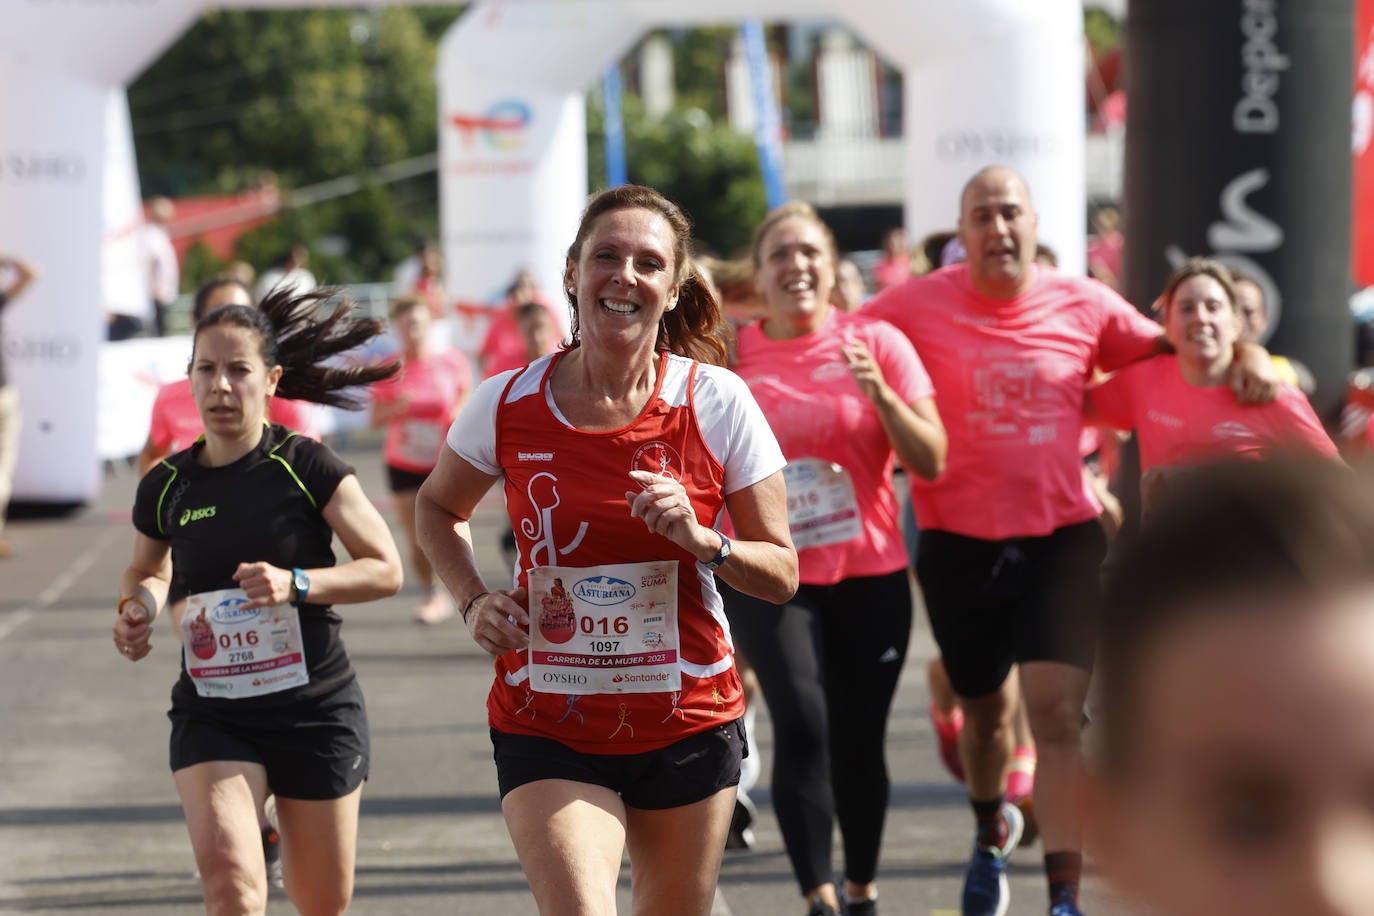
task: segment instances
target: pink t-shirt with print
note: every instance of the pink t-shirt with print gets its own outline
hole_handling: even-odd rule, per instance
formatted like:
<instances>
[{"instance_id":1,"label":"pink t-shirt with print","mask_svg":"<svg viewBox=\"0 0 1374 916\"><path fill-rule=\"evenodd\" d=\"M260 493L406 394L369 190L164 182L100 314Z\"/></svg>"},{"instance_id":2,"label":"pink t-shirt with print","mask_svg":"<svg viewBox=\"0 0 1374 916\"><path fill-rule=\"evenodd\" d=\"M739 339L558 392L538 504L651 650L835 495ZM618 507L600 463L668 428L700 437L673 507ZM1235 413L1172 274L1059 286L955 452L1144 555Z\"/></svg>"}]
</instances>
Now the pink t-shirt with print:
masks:
<instances>
[{"instance_id":1,"label":"pink t-shirt with print","mask_svg":"<svg viewBox=\"0 0 1374 916\"><path fill-rule=\"evenodd\" d=\"M1139 445L1142 475L1154 468L1187 466L1227 457L1262 459L1284 446L1331 458L1338 452L1303 393L1290 385L1280 385L1278 397L1270 404L1240 405L1229 386L1199 387L1188 384L1181 375L1176 356L1166 355L1132 365L1090 389L1095 413L1114 428L1135 431Z\"/></svg>"},{"instance_id":2,"label":"pink t-shirt with print","mask_svg":"<svg viewBox=\"0 0 1374 916\"><path fill-rule=\"evenodd\" d=\"M789 503L810 498L812 512L801 511L817 524L814 545L802 546L810 537L798 530L798 507L791 506L797 542L802 583L829 585L850 577L884 575L907 566L893 481L894 454L872 401L864 395L850 373L841 350L849 337L864 341L883 373L885 380L904 402L911 403L934 395L930 379L910 344L898 330L883 322L834 310L816 332L787 341L769 340L756 323L739 330L736 372L744 379L762 409L789 463ZM858 535L836 542L817 530L826 520L856 508L858 513ZM828 476L814 477L810 472L821 468L816 460L844 468L853 497L843 483Z\"/></svg>"},{"instance_id":3,"label":"pink t-shirt with print","mask_svg":"<svg viewBox=\"0 0 1374 916\"><path fill-rule=\"evenodd\" d=\"M935 482L912 479L912 497L919 526L990 540L1046 535L1061 527L1096 518L1101 510L1094 495L1084 489L1079 451L1084 391L1095 365L1111 372L1151 355L1160 335L1160 327L1103 284L1037 266L1029 289L1010 300L987 297L972 287L967 264L957 264L911 280L876 296L861 313L893 323L910 338L935 386L937 406L950 440L946 470Z\"/></svg>"},{"instance_id":4,"label":"pink t-shirt with print","mask_svg":"<svg viewBox=\"0 0 1374 916\"><path fill-rule=\"evenodd\" d=\"M396 375L373 386L372 397L375 404L393 403L403 397L409 399L405 413L388 423L383 446L384 459L387 465L413 473L428 473L435 467L448 429L473 383L470 364L462 352L456 349L437 352L422 360L406 362Z\"/></svg>"}]
</instances>

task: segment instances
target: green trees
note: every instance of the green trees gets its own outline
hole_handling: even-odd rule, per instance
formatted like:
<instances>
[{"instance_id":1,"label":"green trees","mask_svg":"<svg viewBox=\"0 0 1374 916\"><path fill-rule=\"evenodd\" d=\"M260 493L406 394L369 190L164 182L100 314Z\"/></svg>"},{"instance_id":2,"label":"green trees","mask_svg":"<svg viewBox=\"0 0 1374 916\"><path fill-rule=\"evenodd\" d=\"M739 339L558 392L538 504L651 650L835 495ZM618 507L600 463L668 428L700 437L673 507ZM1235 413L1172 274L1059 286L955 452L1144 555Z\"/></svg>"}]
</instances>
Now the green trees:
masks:
<instances>
[{"instance_id":1,"label":"green trees","mask_svg":"<svg viewBox=\"0 0 1374 916\"><path fill-rule=\"evenodd\" d=\"M358 13L346 10L210 12L129 88L130 106L143 193L179 195L230 193L251 187L269 172L285 191L349 174L365 175L373 168L434 151L437 117L434 72L437 40L462 10L456 7L422 10L397 7ZM242 236L237 254L260 269L299 240L313 247L319 275L334 282L376 278L411 251L415 237L437 231L437 181L430 174L315 204ZM202 251L184 280L188 288L220 266ZM332 243L321 248L315 243L328 236Z\"/></svg>"},{"instance_id":2,"label":"green trees","mask_svg":"<svg viewBox=\"0 0 1374 916\"><path fill-rule=\"evenodd\" d=\"M682 206L694 223L694 236L702 246L728 258L747 246L752 228L766 213L766 201L753 140L736 132L698 108L680 105L658 122L645 118L640 98L628 93L623 102L628 180L652 186ZM598 93L588 104L588 152L589 186L594 190L605 187L603 113Z\"/></svg>"},{"instance_id":3,"label":"green trees","mask_svg":"<svg viewBox=\"0 0 1374 916\"><path fill-rule=\"evenodd\" d=\"M363 177L361 190L283 212L278 220L242 235L235 254L261 270L297 241L312 248L312 268L323 281L344 282L379 279L410 252L419 235L437 236L437 175L432 172L381 186L367 177L379 167L432 153L437 146L437 92L434 79L438 40L463 10L455 6L342 10L222 11L208 13L130 87L129 99L143 193L177 196L239 192L272 175L284 193L349 175ZM752 142L722 125L721 62L733 29L706 29L680 33L678 81L681 106L659 123L646 120L637 98L628 93L624 103L630 180L651 184L681 203L694 219L700 239L725 255L746 243L751 225L763 214L764 199ZM604 184L599 86L590 93L588 126L593 189ZM183 284L188 290L223 266L201 245L184 270Z\"/></svg>"}]
</instances>

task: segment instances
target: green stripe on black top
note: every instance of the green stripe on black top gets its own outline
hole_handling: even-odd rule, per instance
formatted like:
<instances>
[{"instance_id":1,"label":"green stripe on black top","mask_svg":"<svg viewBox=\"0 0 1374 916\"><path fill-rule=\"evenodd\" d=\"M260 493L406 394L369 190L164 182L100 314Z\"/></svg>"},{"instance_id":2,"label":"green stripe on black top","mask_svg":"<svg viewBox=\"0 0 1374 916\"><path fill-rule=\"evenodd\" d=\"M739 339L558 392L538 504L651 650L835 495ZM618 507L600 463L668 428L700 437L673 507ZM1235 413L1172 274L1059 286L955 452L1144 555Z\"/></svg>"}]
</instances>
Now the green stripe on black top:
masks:
<instances>
[{"instance_id":1,"label":"green stripe on black top","mask_svg":"<svg viewBox=\"0 0 1374 916\"><path fill-rule=\"evenodd\" d=\"M171 471L171 475L159 495L158 499L156 515L159 532L164 535L167 533L163 523L162 508L164 500L178 474L177 469L165 459L159 463Z\"/></svg>"},{"instance_id":2,"label":"green stripe on black top","mask_svg":"<svg viewBox=\"0 0 1374 916\"><path fill-rule=\"evenodd\" d=\"M306 496L311 506L317 510L319 508L315 499L308 489L298 476L287 460L281 456L277 455L277 451L282 447L293 437L299 435L294 431L287 430L287 435L278 445L273 447L269 454L270 458L280 463Z\"/></svg>"}]
</instances>

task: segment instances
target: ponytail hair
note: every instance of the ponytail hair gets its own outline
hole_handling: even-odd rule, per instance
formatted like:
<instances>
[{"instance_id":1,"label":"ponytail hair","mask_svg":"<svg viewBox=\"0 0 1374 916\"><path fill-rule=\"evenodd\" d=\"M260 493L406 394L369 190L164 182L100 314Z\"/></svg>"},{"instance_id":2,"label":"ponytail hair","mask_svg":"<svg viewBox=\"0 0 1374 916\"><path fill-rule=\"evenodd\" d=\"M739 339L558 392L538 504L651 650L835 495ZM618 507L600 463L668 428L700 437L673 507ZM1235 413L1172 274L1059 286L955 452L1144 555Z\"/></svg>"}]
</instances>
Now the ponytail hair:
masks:
<instances>
[{"instance_id":1,"label":"ponytail hair","mask_svg":"<svg viewBox=\"0 0 1374 916\"><path fill-rule=\"evenodd\" d=\"M361 388L396 374L402 365L398 361L377 365L350 365L335 359L363 345L384 332L385 326L379 319L354 317L356 303L335 286L299 292L289 287L278 287L268 294L256 308L234 305L216 309L197 322L196 335L207 328L224 325L248 328L258 334L262 358L268 367L280 365L283 370L275 395L287 399L308 401L348 409L359 409L367 403ZM330 311L325 308L338 295L338 303Z\"/></svg>"},{"instance_id":2,"label":"ponytail hair","mask_svg":"<svg viewBox=\"0 0 1374 916\"><path fill-rule=\"evenodd\" d=\"M719 366L727 365L729 326L724 322L717 296L693 264L680 284L677 305L665 314L660 322L657 347L703 362Z\"/></svg>"}]
</instances>

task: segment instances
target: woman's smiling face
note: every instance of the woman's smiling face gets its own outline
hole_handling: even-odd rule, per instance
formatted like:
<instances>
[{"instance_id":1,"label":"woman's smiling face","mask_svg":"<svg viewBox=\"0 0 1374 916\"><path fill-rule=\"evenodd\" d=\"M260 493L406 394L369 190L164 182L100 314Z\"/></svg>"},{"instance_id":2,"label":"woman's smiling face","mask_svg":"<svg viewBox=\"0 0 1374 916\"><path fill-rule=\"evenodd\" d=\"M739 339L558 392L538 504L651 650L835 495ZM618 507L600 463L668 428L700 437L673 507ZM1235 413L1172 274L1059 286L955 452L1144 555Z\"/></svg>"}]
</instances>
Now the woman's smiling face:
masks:
<instances>
[{"instance_id":1,"label":"woman's smiling face","mask_svg":"<svg viewBox=\"0 0 1374 916\"><path fill-rule=\"evenodd\" d=\"M676 306L678 288L673 229L660 214L644 208L622 208L607 212L598 217L585 238L576 263L569 262L565 275L566 283L576 296L579 338L604 345L619 346L642 344L646 337L651 347L657 339L660 320L665 313Z\"/></svg>"}]
</instances>

